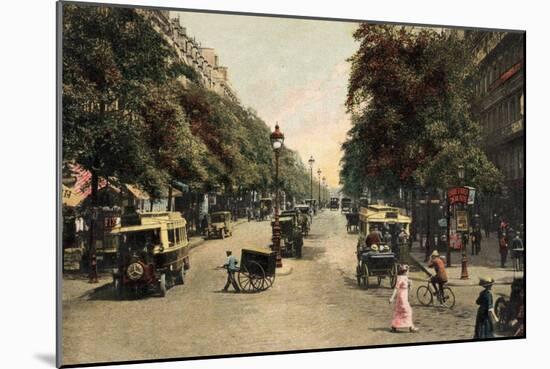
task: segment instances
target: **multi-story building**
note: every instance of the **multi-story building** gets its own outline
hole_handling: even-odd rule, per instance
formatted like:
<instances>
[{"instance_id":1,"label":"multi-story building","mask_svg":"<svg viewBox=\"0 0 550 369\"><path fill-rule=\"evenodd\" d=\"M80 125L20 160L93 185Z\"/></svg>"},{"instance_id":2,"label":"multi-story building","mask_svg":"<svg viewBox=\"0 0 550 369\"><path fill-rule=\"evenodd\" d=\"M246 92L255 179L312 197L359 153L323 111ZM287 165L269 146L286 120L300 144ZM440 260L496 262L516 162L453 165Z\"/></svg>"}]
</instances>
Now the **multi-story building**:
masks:
<instances>
[{"instance_id":1,"label":"multi-story building","mask_svg":"<svg viewBox=\"0 0 550 369\"><path fill-rule=\"evenodd\" d=\"M170 18L170 11L162 10L140 10L139 11L145 18L149 19L154 29L164 37L168 44L172 46L181 62L190 67L197 73L200 83L208 89L235 102L239 102L237 96L229 82L228 72L227 68L218 64L218 56L213 48L202 47L200 43L194 37L190 37L187 33L186 28L181 25L179 18Z\"/></svg>"},{"instance_id":2,"label":"multi-story building","mask_svg":"<svg viewBox=\"0 0 550 369\"><path fill-rule=\"evenodd\" d=\"M513 225L523 224L524 204L524 189L525 170L524 166L525 140L525 100L524 89L525 61L524 56L525 34L521 32L466 31L466 39L470 41L471 49L474 62L477 68L477 77L474 83L475 95L475 114L482 128L482 146L488 157L501 171L505 180L502 194L492 201L491 208L491 216L495 214L508 218Z\"/></svg>"}]
</instances>

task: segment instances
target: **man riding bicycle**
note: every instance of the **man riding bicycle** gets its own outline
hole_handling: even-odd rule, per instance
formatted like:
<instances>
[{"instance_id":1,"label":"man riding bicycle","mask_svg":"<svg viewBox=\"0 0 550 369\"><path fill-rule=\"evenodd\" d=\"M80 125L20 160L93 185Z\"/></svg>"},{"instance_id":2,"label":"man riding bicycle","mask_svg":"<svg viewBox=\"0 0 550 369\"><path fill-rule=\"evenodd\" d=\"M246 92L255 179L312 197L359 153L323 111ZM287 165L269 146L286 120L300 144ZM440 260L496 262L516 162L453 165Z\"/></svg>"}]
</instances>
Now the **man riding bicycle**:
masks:
<instances>
[{"instance_id":1,"label":"man riding bicycle","mask_svg":"<svg viewBox=\"0 0 550 369\"><path fill-rule=\"evenodd\" d=\"M427 267L434 267L436 274L430 278L430 282L431 282L436 292L436 296L437 296L441 299L444 284L447 283L448 280L444 262L441 258L437 250L434 250L431 255L431 260Z\"/></svg>"}]
</instances>

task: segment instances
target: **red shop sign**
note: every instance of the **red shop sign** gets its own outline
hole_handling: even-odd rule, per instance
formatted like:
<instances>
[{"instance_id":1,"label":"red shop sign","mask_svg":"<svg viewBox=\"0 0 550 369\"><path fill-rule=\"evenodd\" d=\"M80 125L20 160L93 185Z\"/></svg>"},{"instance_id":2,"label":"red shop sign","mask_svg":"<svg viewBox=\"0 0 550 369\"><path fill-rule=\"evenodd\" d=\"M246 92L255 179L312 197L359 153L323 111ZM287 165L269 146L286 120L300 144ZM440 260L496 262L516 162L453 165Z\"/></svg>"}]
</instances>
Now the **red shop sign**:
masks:
<instances>
[{"instance_id":1,"label":"red shop sign","mask_svg":"<svg viewBox=\"0 0 550 369\"><path fill-rule=\"evenodd\" d=\"M464 204L466 204L468 201L469 192L468 188L460 187L456 187L458 188L452 188L448 190L448 196L449 204L452 205L459 203Z\"/></svg>"}]
</instances>

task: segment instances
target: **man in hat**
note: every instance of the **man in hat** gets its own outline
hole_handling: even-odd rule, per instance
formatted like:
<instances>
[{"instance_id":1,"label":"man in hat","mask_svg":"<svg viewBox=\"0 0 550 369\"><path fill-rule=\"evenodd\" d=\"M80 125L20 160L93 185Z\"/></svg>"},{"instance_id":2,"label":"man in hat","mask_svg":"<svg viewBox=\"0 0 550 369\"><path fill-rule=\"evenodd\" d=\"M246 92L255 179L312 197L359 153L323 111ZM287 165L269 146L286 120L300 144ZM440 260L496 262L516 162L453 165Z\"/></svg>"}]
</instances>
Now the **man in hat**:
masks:
<instances>
[{"instance_id":1,"label":"man in hat","mask_svg":"<svg viewBox=\"0 0 550 369\"><path fill-rule=\"evenodd\" d=\"M427 267L433 267L436 273L435 275L430 278L430 282L431 282L435 290L439 300L440 300L443 289L444 284L447 283L448 279L445 267L445 262L441 259L438 251L434 250L431 255L431 260Z\"/></svg>"},{"instance_id":2,"label":"man in hat","mask_svg":"<svg viewBox=\"0 0 550 369\"><path fill-rule=\"evenodd\" d=\"M227 258L226 263L220 267L227 269L227 281L222 291L227 293L229 285L232 285L236 293L240 293L240 289L235 279L234 273L239 270L237 266L238 262L236 258L232 254L231 250L226 251Z\"/></svg>"},{"instance_id":3,"label":"man in hat","mask_svg":"<svg viewBox=\"0 0 550 369\"><path fill-rule=\"evenodd\" d=\"M372 228L371 226L369 235L367 235L366 242L367 249L368 248L372 247L370 246L375 244L377 245L381 243L381 238L379 234L373 226Z\"/></svg>"},{"instance_id":4,"label":"man in hat","mask_svg":"<svg viewBox=\"0 0 550 369\"><path fill-rule=\"evenodd\" d=\"M493 330L494 332L493 322L498 320L494 312L493 299L491 288L494 282L494 279L490 277L481 277L479 283L484 289L480 294L476 301L479 306L476 317L474 339L494 338Z\"/></svg>"}]
</instances>

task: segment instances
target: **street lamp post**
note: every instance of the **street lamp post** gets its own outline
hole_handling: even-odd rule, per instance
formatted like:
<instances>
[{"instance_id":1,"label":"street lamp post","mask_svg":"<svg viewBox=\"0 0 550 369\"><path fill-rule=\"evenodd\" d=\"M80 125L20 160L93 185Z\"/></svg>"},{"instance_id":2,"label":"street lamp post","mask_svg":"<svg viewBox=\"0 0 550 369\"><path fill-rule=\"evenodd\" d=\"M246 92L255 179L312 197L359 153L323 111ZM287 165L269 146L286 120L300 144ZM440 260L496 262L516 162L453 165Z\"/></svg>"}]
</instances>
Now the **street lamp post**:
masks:
<instances>
[{"instance_id":1,"label":"street lamp post","mask_svg":"<svg viewBox=\"0 0 550 369\"><path fill-rule=\"evenodd\" d=\"M322 178L323 184L323 203L326 203L327 199L326 198L326 177L324 177Z\"/></svg>"},{"instance_id":2,"label":"street lamp post","mask_svg":"<svg viewBox=\"0 0 550 369\"><path fill-rule=\"evenodd\" d=\"M274 219L272 231L272 235L273 247L276 252L276 267L278 268L282 267L282 262L280 246L281 236L281 232L279 220L279 190L278 186L279 164L279 157L280 151L283 146L284 140L284 134L280 131L278 123L276 124L275 129L270 135L270 139L275 156L275 198Z\"/></svg>"},{"instance_id":3,"label":"street lamp post","mask_svg":"<svg viewBox=\"0 0 550 369\"><path fill-rule=\"evenodd\" d=\"M467 235L462 235L461 239L462 241L462 249L461 272L461 280L465 280L469 279L469 277L467 267L468 260L467 257L467 250L466 245L467 239ZM463 182L465 177L465 169L463 165L459 165L458 168L458 176L462 185ZM467 203L463 206L468 207Z\"/></svg>"},{"instance_id":4,"label":"street lamp post","mask_svg":"<svg viewBox=\"0 0 550 369\"><path fill-rule=\"evenodd\" d=\"M318 207L320 210L321 202L321 174L322 172L320 168L319 168L317 172L318 176Z\"/></svg>"},{"instance_id":5,"label":"street lamp post","mask_svg":"<svg viewBox=\"0 0 550 369\"><path fill-rule=\"evenodd\" d=\"M312 192L313 181L312 180L312 171L313 165L315 161L313 157L314 156L310 156L310 160L309 158L308 162L310 166L310 199L314 198L313 197Z\"/></svg>"}]
</instances>

